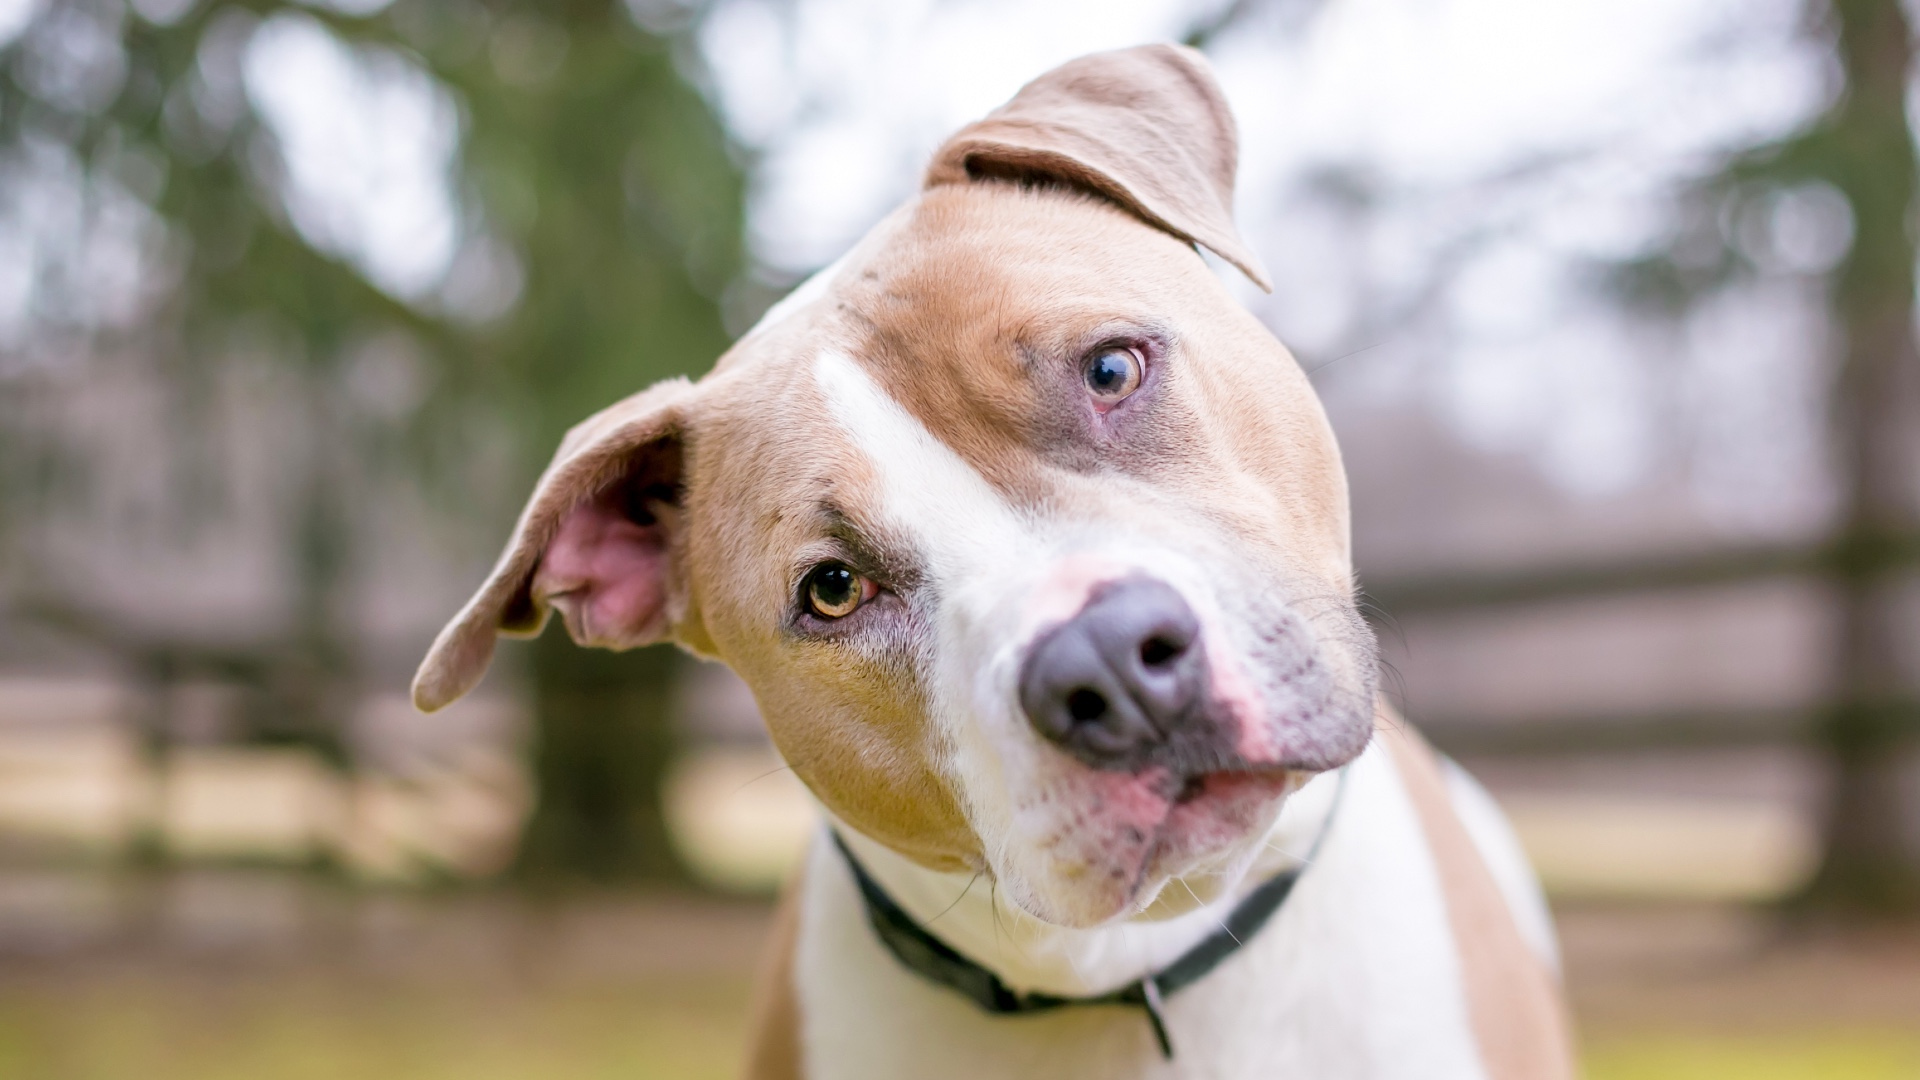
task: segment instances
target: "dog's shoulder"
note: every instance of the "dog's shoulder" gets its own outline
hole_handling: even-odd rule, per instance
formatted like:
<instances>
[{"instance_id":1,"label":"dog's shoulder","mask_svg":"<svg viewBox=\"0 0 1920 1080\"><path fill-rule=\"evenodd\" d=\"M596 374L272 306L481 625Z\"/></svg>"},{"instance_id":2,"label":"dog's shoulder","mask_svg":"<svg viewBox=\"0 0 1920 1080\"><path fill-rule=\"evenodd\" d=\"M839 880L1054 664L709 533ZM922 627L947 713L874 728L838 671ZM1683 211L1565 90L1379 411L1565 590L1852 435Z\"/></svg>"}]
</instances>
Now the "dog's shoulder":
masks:
<instances>
[{"instance_id":1,"label":"dog's shoulder","mask_svg":"<svg viewBox=\"0 0 1920 1080\"><path fill-rule=\"evenodd\" d=\"M1489 1080L1549 1080L1573 1076L1570 1025L1557 987L1550 951L1544 956L1527 924L1537 919L1527 902L1516 903L1514 885L1500 881L1506 862L1503 823L1478 786L1431 748L1411 727L1394 717L1384 717L1376 735L1387 746L1431 852L1457 949L1472 1027Z\"/></svg>"},{"instance_id":2,"label":"dog's shoulder","mask_svg":"<svg viewBox=\"0 0 1920 1080\"><path fill-rule=\"evenodd\" d=\"M800 1007L794 983L794 960L799 933L800 913L804 868L788 883L772 920L755 987L743 1080L805 1080L800 1031Z\"/></svg>"}]
</instances>

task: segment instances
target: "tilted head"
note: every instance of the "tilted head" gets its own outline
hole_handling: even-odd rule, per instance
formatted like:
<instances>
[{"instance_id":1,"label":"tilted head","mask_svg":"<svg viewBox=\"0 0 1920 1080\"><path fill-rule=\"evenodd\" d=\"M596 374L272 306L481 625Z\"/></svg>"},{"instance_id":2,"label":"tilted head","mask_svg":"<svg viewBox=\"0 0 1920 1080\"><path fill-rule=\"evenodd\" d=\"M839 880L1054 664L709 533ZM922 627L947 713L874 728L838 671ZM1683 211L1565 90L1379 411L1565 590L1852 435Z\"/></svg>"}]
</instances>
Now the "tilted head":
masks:
<instances>
[{"instance_id":1,"label":"tilted head","mask_svg":"<svg viewBox=\"0 0 1920 1080\"><path fill-rule=\"evenodd\" d=\"M1309 775L1355 757L1371 733L1374 645L1353 604L1345 483L1332 434L1303 371L1202 263L1197 242L1263 280L1232 227L1233 123L1201 58L1185 48L1154 46L1086 57L1047 74L939 150L921 193L738 343L703 380L660 383L588 419L567 435L490 580L437 640L414 685L418 705L436 709L468 690L485 669L496 633L533 634L556 608L579 643L618 649L666 639L730 664L753 689L777 747L836 819L931 868L985 871L1027 913L1057 924L1086 927L1139 912L1176 876L1206 898L1244 875L1284 797Z\"/></svg>"}]
</instances>

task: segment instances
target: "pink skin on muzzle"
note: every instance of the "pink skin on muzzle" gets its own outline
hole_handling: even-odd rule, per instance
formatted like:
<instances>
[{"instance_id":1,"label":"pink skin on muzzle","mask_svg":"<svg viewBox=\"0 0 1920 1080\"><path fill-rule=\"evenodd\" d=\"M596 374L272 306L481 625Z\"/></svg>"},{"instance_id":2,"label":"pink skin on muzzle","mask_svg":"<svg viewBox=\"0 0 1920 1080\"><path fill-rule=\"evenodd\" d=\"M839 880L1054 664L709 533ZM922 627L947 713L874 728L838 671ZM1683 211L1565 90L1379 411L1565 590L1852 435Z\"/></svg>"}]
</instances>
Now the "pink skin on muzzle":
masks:
<instances>
[{"instance_id":1,"label":"pink skin on muzzle","mask_svg":"<svg viewBox=\"0 0 1920 1080\"><path fill-rule=\"evenodd\" d=\"M1135 773L1107 771L1075 763L1037 799L1071 807L1056 832L1040 839L1043 847L1089 886L1103 893L1115 916L1132 910L1150 881L1190 870L1197 863L1245 841L1250 834L1269 826L1276 803L1296 786L1299 775L1279 767L1282 748L1267 717L1264 699L1236 656L1225 645L1229 639L1202 605L1196 605L1207 650L1211 696L1235 727L1234 753L1254 771L1215 772L1183 782L1154 767ZM1023 613L1020 640L1031 641L1079 612L1100 586L1142 573L1140 567L1105 556L1079 555L1060 560L1034 591Z\"/></svg>"}]
</instances>

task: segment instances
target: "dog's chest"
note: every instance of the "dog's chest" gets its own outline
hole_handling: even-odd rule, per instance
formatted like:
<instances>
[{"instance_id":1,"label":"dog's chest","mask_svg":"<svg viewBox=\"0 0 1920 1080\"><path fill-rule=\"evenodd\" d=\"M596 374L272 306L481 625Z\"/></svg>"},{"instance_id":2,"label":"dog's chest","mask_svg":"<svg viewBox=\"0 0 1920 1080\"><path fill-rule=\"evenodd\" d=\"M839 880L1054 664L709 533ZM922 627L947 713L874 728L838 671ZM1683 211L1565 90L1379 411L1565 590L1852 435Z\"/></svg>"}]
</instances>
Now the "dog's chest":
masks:
<instances>
[{"instance_id":1,"label":"dog's chest","mask_svg":"<svg viewBox=\"0 0 1920 1080\"><path fill-rule=\"evenodd\" d=\"M1441 893L1416 817L1382 753L1370 752L1354 765L1347 805L1320 858L1270 925L1220 968L1167 1002L1166 1016L1176 1058L1162 1059L1144 1014L1116 1006L1073 1007L1045 1014L998 1018L901 966L873 936L849 874L830 849L817 848L807 868L795 969L806 1071L810 1080L878 1080L998 1077L1061 1080L1170 1077L1234 1080L1271 1077L1474 1079L1484 1075L1475 1049Z\"/></svg>"}]
</instances>

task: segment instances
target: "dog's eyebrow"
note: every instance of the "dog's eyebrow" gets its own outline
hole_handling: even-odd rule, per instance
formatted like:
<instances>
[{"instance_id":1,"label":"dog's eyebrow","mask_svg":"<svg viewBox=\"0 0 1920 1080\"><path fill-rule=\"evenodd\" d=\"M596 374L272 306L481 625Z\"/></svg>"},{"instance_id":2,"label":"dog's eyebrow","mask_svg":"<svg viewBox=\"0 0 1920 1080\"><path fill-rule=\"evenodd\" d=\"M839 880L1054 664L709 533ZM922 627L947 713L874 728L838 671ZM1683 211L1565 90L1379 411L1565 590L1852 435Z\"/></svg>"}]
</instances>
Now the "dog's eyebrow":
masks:
<instances>
[{"instance_id":1,"label":"dog's eyebrow","mask_svg":"<svg viewBox=\"0 0 1920 1080\"><path fill-rule=\"evenodd\" d=\"M812 512L818 532L846 547L851 561L861 565L855 568L870 572L886 584L897 589L909 588L921 580L920 561L909 545L888 536L885 530L877 530L864 526L833 498L822 498L813 505Z\"/></svg>"}]
</instances>

